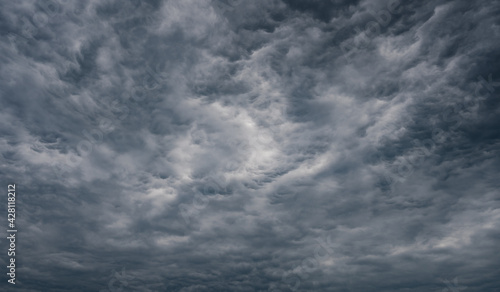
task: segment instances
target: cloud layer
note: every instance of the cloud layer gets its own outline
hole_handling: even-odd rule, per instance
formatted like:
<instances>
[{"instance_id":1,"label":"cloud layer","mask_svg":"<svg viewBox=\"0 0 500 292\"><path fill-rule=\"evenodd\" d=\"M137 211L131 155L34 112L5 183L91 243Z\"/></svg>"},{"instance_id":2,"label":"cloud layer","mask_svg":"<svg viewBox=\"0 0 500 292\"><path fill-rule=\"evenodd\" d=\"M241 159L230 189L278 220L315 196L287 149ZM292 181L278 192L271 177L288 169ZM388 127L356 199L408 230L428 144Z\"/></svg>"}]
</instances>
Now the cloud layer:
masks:
<instances>
[{"instance_id":1,"label":"cloud layer","mask_svg":"<svg viewBox=\"0 0 500 292\"><path fill-rule=\"evenodd\" d=\"M303 1L290 0L82 1L75 3L53 0L4 2L0 14L0 115L1 175L3 183L16 183L18 190L18 282L13 290L5 280L5 291L455 291L496 291L500 288L499 229L500 72L499 67L500 1ZM1 247L7 249L6 233L2 233Z\"/></svg>"}]
</instances>

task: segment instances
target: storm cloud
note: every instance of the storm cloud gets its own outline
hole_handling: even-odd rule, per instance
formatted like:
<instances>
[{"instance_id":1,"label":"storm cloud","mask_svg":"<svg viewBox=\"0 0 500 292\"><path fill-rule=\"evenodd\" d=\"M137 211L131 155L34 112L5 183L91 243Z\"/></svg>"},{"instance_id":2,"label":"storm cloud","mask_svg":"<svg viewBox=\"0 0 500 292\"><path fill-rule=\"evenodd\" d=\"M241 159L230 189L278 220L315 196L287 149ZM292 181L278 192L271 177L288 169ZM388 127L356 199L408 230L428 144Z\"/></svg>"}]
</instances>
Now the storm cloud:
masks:
<instances>
[{"instance_id":1,"label":"storm cloud","mask_svg":"<svg viewBox=\"0 0 500 292\"><path fill-rule=\"evenodd\" d=\"M282 291L498 291L500 225L500 66L500 1L299 0L65 1L3 1L0 5L0 173L2 184L17 184L17 225L16 285L8 284L5 267L1 291ZM8 266L6 228L0 232L1 265Z\"/></svg>"}]
</instances>

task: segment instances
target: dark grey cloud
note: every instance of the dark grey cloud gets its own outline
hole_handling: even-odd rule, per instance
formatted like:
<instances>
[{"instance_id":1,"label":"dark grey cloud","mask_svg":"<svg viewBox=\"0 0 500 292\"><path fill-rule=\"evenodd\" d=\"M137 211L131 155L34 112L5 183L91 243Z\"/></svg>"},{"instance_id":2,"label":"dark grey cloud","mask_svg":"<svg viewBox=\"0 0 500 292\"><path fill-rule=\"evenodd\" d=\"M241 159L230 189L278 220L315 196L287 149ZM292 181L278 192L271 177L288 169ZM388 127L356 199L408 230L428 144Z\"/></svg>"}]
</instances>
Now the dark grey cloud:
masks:
<instances>
[{"instance_id":1,"label":"dark grey cloud","mask_svg":"<svg viewBox=\"0 0 500 292\"><path fill-rule=\"evenodd\" d=\"M293 0L133 1L85 1L77 3L55 0L4 2L0 13L0 133L2 182L18 185L18 227L17 284L10 285L5 275L2 291L465 291L497 291L499 224L499 91L499 1L297 1ZM7 250L6 232L2 232L1 249ZM4 254L0 261L6 267L8 259Z\"/></svg>"}]
</instances>

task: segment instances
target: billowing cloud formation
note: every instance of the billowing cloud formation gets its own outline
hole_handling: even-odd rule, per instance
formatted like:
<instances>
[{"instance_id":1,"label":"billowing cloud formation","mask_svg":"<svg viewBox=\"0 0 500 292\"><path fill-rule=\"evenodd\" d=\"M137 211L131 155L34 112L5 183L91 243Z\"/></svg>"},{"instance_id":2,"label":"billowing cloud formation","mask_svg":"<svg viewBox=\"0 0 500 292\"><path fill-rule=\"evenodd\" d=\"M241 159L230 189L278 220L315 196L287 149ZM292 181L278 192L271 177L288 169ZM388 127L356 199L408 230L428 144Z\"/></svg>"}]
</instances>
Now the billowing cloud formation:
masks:
<instances>
[{"instance_id":1,"label":"billowing cloud formation","mask_svg":"<svg viewBox=\"0 0 500 292\"><path fill-rule=\"evenodd\" d=\"M500 288L498 246L500 235L499 151L500 141L499 1L451 1L345 0L306 1L288 0L78 1L5 1L1 4L0 133L2 182L17 184L18 221L17 291L463 291L496 291ZM5 275L2 291L15 291ZM0 244L7 250L5 231Z\"/></svg>"}]
</instances>

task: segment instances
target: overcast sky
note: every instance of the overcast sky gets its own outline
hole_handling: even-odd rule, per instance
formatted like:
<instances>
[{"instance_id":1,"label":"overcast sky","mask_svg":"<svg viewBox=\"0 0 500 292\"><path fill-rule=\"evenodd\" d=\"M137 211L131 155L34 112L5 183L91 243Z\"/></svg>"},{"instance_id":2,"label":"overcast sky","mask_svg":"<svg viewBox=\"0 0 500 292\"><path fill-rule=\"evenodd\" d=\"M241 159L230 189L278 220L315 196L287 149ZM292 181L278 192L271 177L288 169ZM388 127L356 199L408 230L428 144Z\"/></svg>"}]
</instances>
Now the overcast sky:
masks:
<instances>
[{"instance_id":1,"label":"overcast sky","mask_svg":"<svg viewBox=\"0 0 500 292\"><path fill-rule=\"evenodd\" d=\"M0 1L0 176L5 192L9 182L17 185L17 285L8 284L4 267L0 291L217 291L406 291L500 291L500 1L296 0L40 1ZM5 217L0 233L0 265L8 265ZM6 197L2 213L6 218Z\"/></svg>"}]
</instances>

